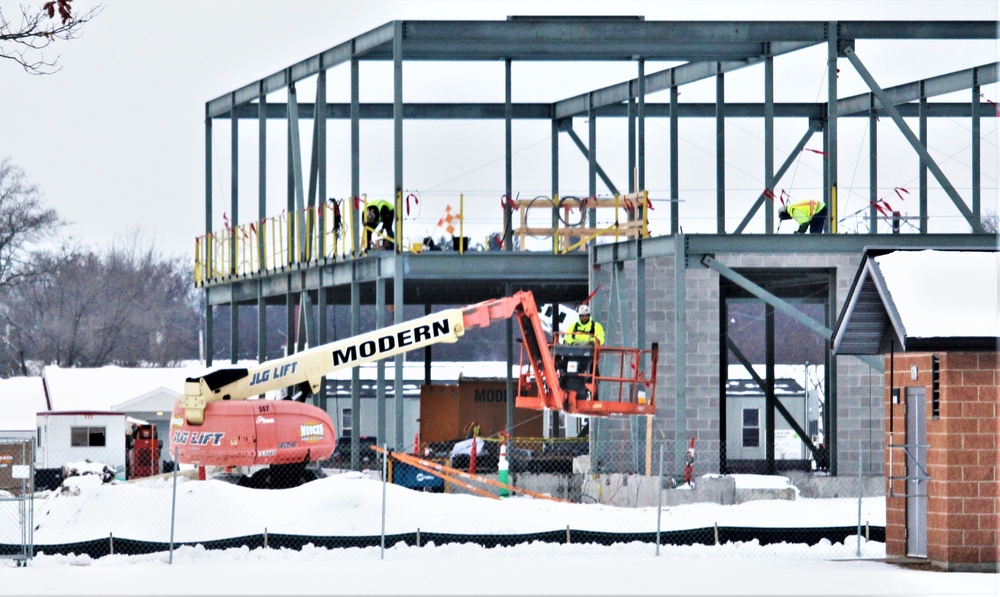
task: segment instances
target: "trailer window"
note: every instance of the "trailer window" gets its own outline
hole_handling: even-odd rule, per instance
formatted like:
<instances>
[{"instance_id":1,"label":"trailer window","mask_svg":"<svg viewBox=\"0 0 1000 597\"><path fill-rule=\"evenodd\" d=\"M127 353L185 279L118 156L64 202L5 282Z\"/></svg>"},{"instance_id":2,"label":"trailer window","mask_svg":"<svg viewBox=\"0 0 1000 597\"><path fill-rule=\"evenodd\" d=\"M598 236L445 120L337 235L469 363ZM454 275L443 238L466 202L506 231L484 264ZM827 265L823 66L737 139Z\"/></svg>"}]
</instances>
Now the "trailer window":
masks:
<instances>
[{"instance_id":1,"label":"trailer window","mask_svg":"<svg viewBox=\"0 0 1000 597\"><path fill-rule=\"evenodd\" d=\"M71 427L71 447L102 447L106 446L106 428L102 427Z\"/></svg>"}]
</instances>

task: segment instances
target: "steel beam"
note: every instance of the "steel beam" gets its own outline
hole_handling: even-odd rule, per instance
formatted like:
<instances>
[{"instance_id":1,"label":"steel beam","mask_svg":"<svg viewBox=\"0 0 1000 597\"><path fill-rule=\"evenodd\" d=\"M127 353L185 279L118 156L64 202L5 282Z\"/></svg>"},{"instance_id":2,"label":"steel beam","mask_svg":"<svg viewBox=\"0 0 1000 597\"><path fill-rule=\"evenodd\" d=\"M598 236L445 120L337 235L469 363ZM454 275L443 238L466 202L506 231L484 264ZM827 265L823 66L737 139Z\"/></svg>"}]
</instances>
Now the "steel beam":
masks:
<instances>
[{"instance_id":1,"label":"steel beam","mask_svg":"<svg viewBox=\"0 0 1000 597\"><path fill-rule=\"evenodd\" d=\"M773 193L777 184L797 158L814 133L822 126L819 120L810 120L809 126L806 132L794 148L788 155L785 161L776 173L771 176L773 183L766 188ZM766 196L763 191L758 197L738 227L734 230L733 234L741 234L764 202ZM765 217L768 224L766 228L766 234L773 234L773 210L766 210Z\"/></svg>"},{"instance_id":2,"label":"steel beam","mask_svg":"<svg viewBox=\"0 0 1000 597\"><path fill-rule=\"evenodd\" d=\"M568 135L584 156L589 162L591 158L590 152L588 148L582 141L572 128L571 123L562 128ZM618 194L617 188L607 175L601 166L594 159L594 166L596 170L596 174L605 184L613 194Z\"/></svg>"},{"instance_id":3,"label":"steel beam","mask_svg":"<svg viewBox=\"0 0 1000 597\"><path fill-rule=\"evenodd\" d=\"M934 97L973 88L977 81L982 85L992 84L1000 81L1000 61L975 67L883 89L886 100L895 106L917 101L924 97ZM870 110L869 92L837 100L839 116L866 115Z\"/></svg>"},{"instance_id":4,"label":"steel beam","mask_svg":"<svg viewBox=\"0 0 1000 597\"><path fill-rule=\"evenodd\" d=\"M936 163L905 122L895 107L858 57L852 47L844 47L844 53L862 78L874 93L904 136L920 157L921 161L931 172L965 218L975 233L985 233L981 222L976 219L971 211L948 180L944 173Z\"/></svg>"},{"instance_id":5,"label":"steel beam","mask_svg":"<svg viewBox=\"0 0 1000 597\"><path fill-rule=\"evenodd\" d=\"M207 110L210 117L222 115L233 107L256 100L261 92L270 93L354 58L369 60L392 60L396 26L404 30L403 49L411 60L491 61L507 59L564 61L573 60L631 61L636 55L651 60L690 62L702 60L723 62L759 60L762 44L770 42L775 53L781 51L775 44L801 44L805 46L825 42L827 38L825 23L796 21L764 22L646 21L638 19L571 17L549 18L533 17L529 20L513 18L507 21L407 21L387 23L280 71L208 102ZM991 21L839 21L841 39L976 39L991 40L996 38L996 23ZM581 24L585 25L586 37L581 37Z\"/></svg>"},{"instance_id":6,"label":"steel beam","mask_svg":"<svg viewBox=\"0 0 1000 597\"><path fill-rule=\"evenodd\" d=\"M806 327L811 331L828 340L832 338L833 334L832 330L802 312L786 301L774 295L745 277L717 261L709 255L704 255L701 260L701 264L709 268L743 288L763 301ZM867 355L859 355L858 358L862 360L880 372L884 372L883 365L881 359L871 357Z\"/></svg>"}]
</instances>

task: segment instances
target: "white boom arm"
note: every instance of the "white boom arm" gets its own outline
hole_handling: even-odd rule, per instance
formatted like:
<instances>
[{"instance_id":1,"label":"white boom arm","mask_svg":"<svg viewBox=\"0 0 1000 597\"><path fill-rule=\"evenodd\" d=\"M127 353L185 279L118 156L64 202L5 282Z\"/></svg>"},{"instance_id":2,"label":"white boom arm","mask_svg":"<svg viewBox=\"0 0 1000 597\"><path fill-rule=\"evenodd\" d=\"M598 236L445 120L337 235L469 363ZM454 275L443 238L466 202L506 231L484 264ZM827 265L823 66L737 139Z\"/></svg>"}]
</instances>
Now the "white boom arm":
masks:
<instances>
[{"instance_id":1,"label":"white boom arm","mask_svg":"<svg viewBox=\"0 0 1000 597\"><path fill-rule=\"evenodd\" d=\"M312 348L302 352L266 362L251 368L233 368L214 371L202 377L187 378L183 403L187 423L200 426L204 421L204 411L207 404L219 400L241 400L273 390L306 383L313 394L319 391L323 376L343 368L353 367L438 343L453 343L465 333L462 309L450 309L339 341Z\"/></svg>"}]
</instances>

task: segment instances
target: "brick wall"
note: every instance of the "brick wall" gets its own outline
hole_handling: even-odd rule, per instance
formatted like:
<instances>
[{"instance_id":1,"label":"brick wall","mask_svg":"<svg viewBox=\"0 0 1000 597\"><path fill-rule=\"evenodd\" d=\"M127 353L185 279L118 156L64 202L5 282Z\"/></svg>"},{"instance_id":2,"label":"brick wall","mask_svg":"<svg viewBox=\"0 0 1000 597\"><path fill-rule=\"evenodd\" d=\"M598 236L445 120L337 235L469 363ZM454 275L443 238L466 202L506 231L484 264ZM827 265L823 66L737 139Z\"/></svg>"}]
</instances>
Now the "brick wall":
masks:
<instances>
[{"instance_id":1,"label":"brick wall","mask_svg":"<svg viewBox=\"0 0 1000 597\"><path fill-rule=\"evenodd\" d=\"M886 357L886 420L889 421L890 382L905 397L905 387L925 387L928 449L927 472L931 479L927 484L927 557L935 565L948 570L995 570L1000 559L998 552L998 472L1000 456L997 445L1000 440L1000 360L997 353L952 352L939 354L940 391L938 417L933 415L932 353L894 354L892 370ZM893 449L891 471L889 467L890 454L886 448L887 477L897 477L890 488L887 481L887 513L886 546L887 556L897 557L906 556L906 541L905 456L899 448ZM905 398L892 407L893 444L902 444L905 440ZM918 371L917 380L911 380L911 368L915 365Z\"/></svg>"}]
</instances>

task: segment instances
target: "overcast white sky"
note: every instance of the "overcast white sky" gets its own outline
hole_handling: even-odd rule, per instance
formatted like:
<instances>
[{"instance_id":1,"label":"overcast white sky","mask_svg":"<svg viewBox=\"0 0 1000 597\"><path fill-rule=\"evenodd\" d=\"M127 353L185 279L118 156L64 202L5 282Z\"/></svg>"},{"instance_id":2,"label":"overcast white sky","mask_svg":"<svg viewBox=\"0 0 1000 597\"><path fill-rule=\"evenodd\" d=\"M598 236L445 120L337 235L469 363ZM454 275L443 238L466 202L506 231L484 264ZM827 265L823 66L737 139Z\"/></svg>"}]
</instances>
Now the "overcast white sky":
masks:
<instances>
[{"instance_id":1,"label":"overcast white sky","mask_svg":"<svg viewBox=\"0 0 1000 597\"><path fill-rule=\"evenodd\" d=\"M63 69L53 76L29 76L13 63L0 63L0 154L24 169L52 206L70 222L73 235L90 246L104 246L136 229L170 254L189 256L204 227L204 103L395 19L505 19L508 15L559 14L642 15L651 20L860 20L997 19L996 0L753 1L547 1L543 2L451 1L160 1L129 2L110 0L80 39L53 47ZM456 204L459 192L497 212L503 188L503 126L498 122L453 124L447 130L434 123L410 123L405 130L405 187L427 194L417 231L429 233L445 203ZM891 43L856 48L880 84L888 86L997 60L997 43L958 44L922 56L919 43ZM499 62L454 74L440 66L405 68L404 101L503 101L503 67ZM635 65L619 65L606 71L589 66L562 65L562 80L540 74L532 66L514 64L514 101L553 101L634 76ZM750 203L761 190L759 128L745 122L728 124L727 187ZM515 190L525 197L548 191L548 124L514 126ZM363 128L362 192L378 194L392 189L391 122ZM862 209L867 201L867 152L843 125L840 176L847 200L840 213ZM685 130L680 137L695 178L682 181L688 206L714 194L714 145ZM823 60L809 60L809 73L776 60L777 101L814 101L825 98ZM953 121L932 130L943 165L961 194L968 185L968 123ZM659 198L668 195L665 123L647 123L647 185ZM230 201L227 127L216 126L215 229ZM996 212L996 124L983 121L983 200L986 211ZM343 132L331 127L331 156L329 196L346 196L350 190ZM563 195L587 191L586 163L568 140L562 141L561 160L575 160L562 173ZM627 189L627 177L619 163L624 152L600 149L625 137L621 121L606 142L599 138L599 160L621 189ZM388 65L362 66L362 101L386 101ZM241 183L241 222L256 212L256 150L245 149L247 183ZM803 199L817 190L818 165L803 158L794 177L784 182ZM739 85L752 85L752 101L760 101L759 73L727 77L727 99L740 102ZM915 160L908 155L903 173L880 175L880 187L916 186ZM779 130L778 164L804 131L804 123ZM347 100L346 69L330 71L331 102ZM864 91L846 59L839 84L842 97ZM284 206L284 171L270 177L275 214ZM712 101L714 84L684 88L685 100ZM956 222L957 211L945 201L942 217ZM241 135L253 148L256 132ZM16 11L14 2L4 2L5 14ZM90 0L76 0L81 9L96 4ZM280 156L284 144L271 142ZM885 158L896 158L889 144ZM303 88L302 101L312 101Z\"/></svg>"}]
</instances>

